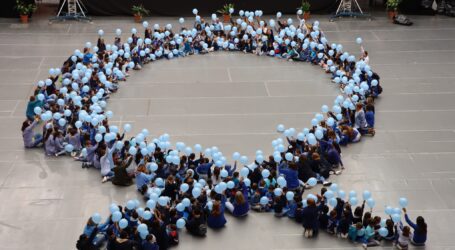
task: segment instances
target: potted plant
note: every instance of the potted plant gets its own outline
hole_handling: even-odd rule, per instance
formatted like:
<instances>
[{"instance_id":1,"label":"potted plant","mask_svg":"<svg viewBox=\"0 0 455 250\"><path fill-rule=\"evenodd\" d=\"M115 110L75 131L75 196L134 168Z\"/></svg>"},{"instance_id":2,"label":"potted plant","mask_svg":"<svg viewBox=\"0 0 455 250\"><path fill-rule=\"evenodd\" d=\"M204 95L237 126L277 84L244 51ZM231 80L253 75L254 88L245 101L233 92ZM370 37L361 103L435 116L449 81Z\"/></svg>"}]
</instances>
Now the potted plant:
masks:
<instances>
[{"instance_id":1,"label":"potted plant","mask_svg":"<svg viewBox=\"0 0 455 250\"><path fill-rule=\"evenodd\" d=\"M297 8L303 12L303 19L308 20L310 17L310 9L311 5L308 0L303 0L300 8Z\"/></svg>"},{"instance_id":2,"label":"potted plant","mask_svg":"<svg viewBox=\"0 0 455 250\"><path fill-rule=\"evenodd\" d=\"M398 15L398 5L400 4L401 0L387 0L386 4L388 13L388 17L393 20L393 16L394 17Z\"/></svg>"},{"instance_id":3,"label":"potted plant","mask_svg":"<svg viewBox=\"0 0 455 250\"><path fill-rule=\"evenodd\" d=\"M143 5L133 5L132 8L132 14L133 12L135 22L140 23L142 21L142 17L149 14L149 10L145 9Z\"/></svg>"},{"instance_id":4,"label":"potted plant","mask_svg":"<svg viewBox=\"0 0 455 250\"><path fill-rule=\"evenodd\" d=\"M28 23L29 15L33 13L36 9L36 4L32 3L31 4L27 4L23 2L20 0L16 0L16 8L19 13L21 22L24 23Z\"/></svg>"},{"instance_id":5,"label":"potted plant","mask_svg":"<svg viewBox=\"0 0 455 250\"><path fill-rule=\"evenodd\" d=\"M231 15L234 11L234 4L231 3L229 4L224 5L221 9L217 11L218 13L223 15L223 22L229 22L231 17Z\"/></svg>"}]
</instances>

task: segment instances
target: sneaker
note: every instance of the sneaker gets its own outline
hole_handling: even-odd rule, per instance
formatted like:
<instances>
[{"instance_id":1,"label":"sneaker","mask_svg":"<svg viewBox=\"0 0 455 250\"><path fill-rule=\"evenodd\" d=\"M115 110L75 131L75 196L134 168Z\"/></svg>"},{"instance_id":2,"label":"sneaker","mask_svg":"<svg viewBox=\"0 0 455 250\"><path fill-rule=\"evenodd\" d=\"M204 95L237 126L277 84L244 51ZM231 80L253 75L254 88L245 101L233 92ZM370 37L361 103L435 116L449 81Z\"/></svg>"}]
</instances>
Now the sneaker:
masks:
<instances>
[{"instance_id":1,"label":"sneaker","mask_svg":"<svg viewBox=\"0 0 455 250\"><path fill-rule=\"evenodd\" d=\"M367 249L367 244L363 243L362 246L364 249Z\"/></svg>"},{"instance_id":2,"label":"sneaker","mask_svg":"<svg viewBox=\"0 0 455 250\"><path fill-rule=\"evenodd\" d=\"M102 180L102 183L104 183L108 181L108 177L106 176L104 176Z\"/></svg>"},{"instance_id":3,"label":"sneaker","mask_svg":"<svg viewBox=\"0 0 455 250\"><path fill-rule=\"evenodd\" d=\"M323 186L329 186L333 183L332 182L324 181L323 184Z\"/></svg>"},{"instance_id":4,"label":"sneaker","mask_svg":"<svg viewBox=\"0 0 455 250\"><path fill-rule=\"evenodd\" d=\"M83 168L87 168L86 163L82 163L81 166Z\"/></svg>"},{"instance_id":5,"label":"sneaker","mask_svg":"<svg viewBox=\"0 0 455 250\"><path fill-rule=\"evenodd\" d=\"M339 175L343 172L341 170L337 170L336 172L335 170L335 175Z\"/></svg>"}]
</instances>

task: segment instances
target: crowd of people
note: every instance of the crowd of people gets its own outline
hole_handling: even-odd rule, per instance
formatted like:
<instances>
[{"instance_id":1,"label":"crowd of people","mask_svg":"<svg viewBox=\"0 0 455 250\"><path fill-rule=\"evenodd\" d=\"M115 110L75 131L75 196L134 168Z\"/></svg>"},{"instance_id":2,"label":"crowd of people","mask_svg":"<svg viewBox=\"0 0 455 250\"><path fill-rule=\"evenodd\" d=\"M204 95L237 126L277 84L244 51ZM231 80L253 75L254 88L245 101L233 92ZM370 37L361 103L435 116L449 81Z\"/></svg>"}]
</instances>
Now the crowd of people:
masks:
<instances>
[{"instance_id":1,"label":"crowd of people","mask_svg":"<svg viewBox=\"0 0 455 250\"><path fill-rule=\"evenodd\" d=\"M247 178L234 174L225 178L219 184L213 185L214 176L207 179L188 176L181 182L171 175L165 181L157 179L149 188L146 207L139 207L139 200L129 200L124 207L112 203L109 208L110 214L103 223L98 212L89 218L83 232L77 243L78 249L98 249L100 245L105 244L108 250L125 249L166 249L179 243L179 229L185 228L194 237L204 237L208 229L217 230L224 227L227 222L225 210L234 217L246 217L250 210L273 213L277 217L286 217L303 225L305 238L315 238L320 231L343 239L347 239L365 248L378 246L382 243L393 244L399 249L408 249L409 245L424 246L427 238L427 225L423 217L419 216L414 223L409 217L406 208L408 200L401 198L399 203L402 208L385 207L386 216L382 218L377 214L372 214L375 203L369 191L362 192L363 202L359 205L355 191L350 191L349 196L334 183L321 189L319 194L309 194L303 199L303 189L288 189L287 185L263 175L258 182L254 183L254 172L249 171ZM402 212L407 225L401 222ZM366 210L365 204L371 209Z\"/></svg>"},{"instance_id":2,"label":"crowd of people","mask_svg":"<svg viewBox=\"0 0 455 250\"><path fill-rule=\"evenodd\" d=\"M294 25L292 19L282 20L281 13L277 13L277 20L262 21L262 11L239 11L240 16L226 24L213 15L211 22L203 20L194 9L195 21L192 28L184 28L184 18L178 19L182 26L178 33L173 32L171 24L150 26L144 21L144 37L140 38L135 27L126 41L121 40L122 31L117 29L114 44L105 44L103 30L98 30L99 37L95 47L88 41L82 51L77 50L66 60L61 68L49 69L49 79L39 81L27 106L26 118L22 127L25 148L43 147L47 156L70 155L82 163L82 168L95 168L100 170L102 182L110 181L115 185L127 186L134 185L147 201L147 208L140 208L138 201L129 201L125 208L113 204L110 208L111 216L102 224L98 213L90 218L77 244L79 249L97 249L102 242L107 242L108 249L164 249L173 244L178 244L178 229L185 227L191 234L204 236L208 228L221 228L226 224L225 210L237 217L246 216L251 209L260 212L272 211L277 216L288 216L304 224L306 237L314 237L320 228L369 246L377 244L376 240L392 237L403 250L412 238L417 245L425 243L426 225L420 216L415 226L406 216L408 222L414 229L414 239L410 235L410 228L398 226L400 220L386 220L384 225L368 212L363 215L363 205L350 212L358 200L353 196L346 202L328 179L333 174L340 174L344 167L341 158L341 146L358 142L366 135L374 136L375 111L374 101L382 91L378 75L370 68L368 52L361 47L360 59L343 51L342 44L330 44L316 21L310 24L297 14L298 23ZM335 100L332 108L324 104L311 122L311 128L305 128L300 132L280 124L276 129L287 139L278 138L272 142L273 154L266 158L260 150L252 161L236 152L232 155L233 165L228 164L227 159L217 147L202 148L199 144L190 147L179 141L172 147L168 133L149 140L149 131L145 129L133 136L126 137L132 126L126 123L122 128L108 124L114 113L106 110L106 102L119 88L133 70L139 70L146 64L157 60L209 53L215 51L236 51L311 63L320 66L339 87L342 93ZM320 195L311 195L303 200L304 190L313 187L319 183L331 189L323 188ZM42 132L37 132L37 126L42 127ZM362 45L361 37L355 41ZM382 235L385 229L388 233L387 237Z\"/></svg>"}]
</instances>

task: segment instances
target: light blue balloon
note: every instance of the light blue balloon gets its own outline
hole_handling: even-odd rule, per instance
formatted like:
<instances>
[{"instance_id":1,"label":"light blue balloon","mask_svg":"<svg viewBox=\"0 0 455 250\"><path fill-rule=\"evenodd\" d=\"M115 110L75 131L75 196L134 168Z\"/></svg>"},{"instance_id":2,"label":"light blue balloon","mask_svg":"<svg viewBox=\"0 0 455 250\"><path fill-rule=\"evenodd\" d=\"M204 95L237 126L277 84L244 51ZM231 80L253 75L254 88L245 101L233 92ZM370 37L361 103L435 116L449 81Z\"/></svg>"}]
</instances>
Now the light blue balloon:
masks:
<instances>
[{"instance_id":1,"label":"light blue balloon","mask_svg":"<svg viewBox=\"0 0 455 250\"><path fill-rule=\"evenodd\" d=\"M194 188L193 187L192 192L193 197L197 198L201 195L201 191L202 192L200 188Z\"/></svg>"},{"instance_id":2,"label":"light blue balloon","mask_svg":"<svg viewBox=\"0 0 455 250\"><path fill-rule=\"evenodd\" d=\"M180 185L180 190L184 193L188 191L189 189L189 185L186 183L184 183Z\"/></svg>"},{"instance_id":3,"label":"light blue balloon","mask_svg":"<svg viewBox=\"0 0 455 250\"><path fill-rule=\"evenodd\" d=\"M286 198L288 201L292 201L293 200L295 195L294 192L290 191L289 190L286 194Z\"/></svg>"},{"instance_id":4,"label":"light blue balloon","mask_svg":"<svg viewBox=\"0 0 455 250\"><path fill-rule=\"evenodd\" d=\"M399 203L400 207L404 208L407 207L408 203L408 200L405 198L403 197L399 199Z\"/></svg>"},{"instance_id":5,"label":"light blue balloon","mask_svg":"<svg viewBox=\"0 0 455 250\"><path fill-rule=\"evenodd\" d=\"M285 155L285 159L288 161L292 161L294 159L294 155L291 153L286 153Z\"/></svg>"},{"instance_id":6,"label":"light blue balloon","mask_svg":"<svg viewBox=\"0 0 455 250\"><path fill-rule=\"evenodd\" d=\"M228 181L227 184L227 188L229 189L233 189L235 187L235 183L232 181Z\"/></svg>"},{"instance_id":7,"label":"light blue balloon","mask_svg":"<svg viewBox=\"0 0 455 250\"><path fill-rule=\"evenodd\" d=\"M240 163L244 165L248 164L248 157L246 156L241 156L240 159Z\"/></svg>"},{"instance_id":8,"label":"light blue balloon","mask_svg":"<svg viewBox=\"0 0 455 250\"><path fill-rule=\"evenodd\" d=\"M270 175L270 171L267 169L262 170L262 174L261 172L263 179L264 177L264 179L269 177Z\"/></svg>"},{"instance_id":9,"label":"light blue balloon","mask_svg":"<svg viewBox=\"0 0 455 250\"><path fill-rule=\"evenodd\" d=\"M118 224L120 225L118 226L122 229L125 229L128 225L128 221L125 219L121 219Z\"/></svg>"},{"instance_id":10,"label":"light blue balloon","mask_svg":"<svg viewBox=\"0 0 455 250\"><path fill-rule=\"evenodd\" d=\"M249 174L250 170L246 167L245 167L241 169L240 172L240 176L245 177L247 177Z\"/></svg>"},{"instance_id":11,"label":"light blue balloon","mask_svg":"<svg viewBox=\"0 0 455 250\"><path fill-rule=\"evenodd\" d=\"M69 144L65 145L65 151L70 153L71 152L74 150L74 146L72 144Z\"/></svg>"},{"instance_id":12,"label":"light blue balloon","mask_svg":"<svg viewBox=\"0 0 455 250\"><path fill-rule=\"evenodd\" d=\"M328 200L328 204L333 207L336 207L337 205L337 199L335 198L331 198Z\"/></svg>"},{"instance_id":13,"label":"light blue balloon","mask_svg":"<svg viewBox=\"0 0 455 250\"><path fill-rule=\"evenodd\" d=\"M341 190L339 190L338 193L338 197L342 199L345 199L346 195L345 191Z\"/></svg>"},{"instance_id":14,"label":"light blue balloon","mask_svg":"<svg viewBox=\"0 0 455 250\"><path fill-rule=\"evenodd\" d=\"M349 202L351 205L352 206L356 206L358 203L358 199L355 197L351 197L349 200Z\"/></svg>"},{"instance_id":15,"label":"light blue balloon","mask_svg":"<svg viewBox=\"0 0 455 250\"><path fill-rule=\"evenodd\" d=\"M363 199L365 200L369 200L367 199L371 198L371 192L367 190L366 189L363 193Z\"/></svg>"},{"instance_id":16,"label":"light blue balloon","mask_svg":"<svg viewBox=\"0 0 455 250\"><path fill-rule=\"evenodd\" d=\"M388 231L385 227L381 227L378 231L380 236L385 237L388 235Z\"/></svg>"},{"instance_id":17,"label":"light blue balloon","mask_svg":"<svg viewBox=\"0 0 455 250\"><path fill-rule=\"evenodd\" d=\"M286 187L287 183L285 178L282 176L281 176L277 178L277 182L280 187Z\"/></svg>"},{"instance_id":18,"label":"light blue balloon","mask_svg":"<svg viewBox=\"0 0 455 250\"><path fill-rule=\"evenodd\" d=\"M401 215L399 214L392 214L392 216L391 216L394 223L397 223L401 221Z\"/></svg>"},{"instance_id":19,"label":"light blue balloon","mask_svg":"<svg viewBox=\"0 0 455 250\"><path fill-rule=\"evenodd\" d=\"M91 220L96 224L100 224L101 222L101 217L99 213L96 213L91 216Z\"/></svg>"},{"instance_id":20,"label":"light blue balloon","mask_svg":"<svg viewBox=\"0 0 455 250\"><path fill-rule=\"evenodd\" d=\"M269 199L265 196L264 196L260 198L260 204L263 205L263 206L268 204L269 203Z\"/></svg>"},{"instance_id":21,"label":"light blue balloon","mask_svg":"<svg viewBox=\"0 0 455 250\"><path fill-rule=\"evenodd\" d=\"M128 151L128 153L132 155L136 155L137 154L137 150L136 147L132 146L131 146Z\"/></svg>"},{"instance_id":22,"label":"light blue balloon","mask_svg":"<svg viewBox=\"0 0 455 250\"><path fill-rule=\"evenodd\" d=\"M376 204L374 199L372 198L368 198L366 201L367 205L371 208L374 208L375 204Z\"/></svg>"},{"instance_id":23,"label":"light blue balloon","mask_svg":"<svg viewBox=\"0 0 455 250\"><path fill-rule=\"evenodd\" d=\"M307 184L311 186L312 187L316 186L317 184L317 179L313 177L312 177L307 180Z\"/></svg>"},{"instance_id":24,"label":"light blue balloon","mask_svg":"<svg viewBox=\"0 0 455 250\"><path fill-rule=\"evenodd\" d=\"M114 222L118 222L122 217L122 213L120 211L116 211L112 213L112 221Z\"/></svg>"}]
</instances>

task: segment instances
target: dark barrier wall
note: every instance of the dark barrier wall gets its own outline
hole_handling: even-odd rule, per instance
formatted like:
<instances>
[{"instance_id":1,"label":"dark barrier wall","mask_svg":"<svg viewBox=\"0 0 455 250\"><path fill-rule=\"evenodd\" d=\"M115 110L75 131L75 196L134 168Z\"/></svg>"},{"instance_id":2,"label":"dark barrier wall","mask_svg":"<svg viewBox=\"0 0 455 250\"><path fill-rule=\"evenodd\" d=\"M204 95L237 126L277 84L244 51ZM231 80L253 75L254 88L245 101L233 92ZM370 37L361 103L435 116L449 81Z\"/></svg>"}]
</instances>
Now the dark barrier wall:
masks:
<instances>
[{"instance_id":1,"label":"dark barrier wall","mask_svg":"<svg viewBox=\"0 0 455 250\"><path fill-rule=\"evenodd\" d=\"M198 8L200 15L208 15L213 13L227 3L231 3L235 4L236 14L240 10L262 10L266 14L274 14L278 11L285 13L295 13L297 8L301 5L302 0L233 0L229 1L223 0L188 0L184 1L180 0L94 0L83 0L84 5L86 6L90 15L131 15L131 6L141 4L146 8L150 10L152 14L156 15L173 16L191 16L193 8ZM332 10L336 7L336 0L309 0L311 4L311 10L326 13Z\"/></svg>"},{"instance_id":2,"label":"dark barrier wall","mask_svg":"<svg viewBox=\"0 0 455 250\"><path fill-rule=\"evenodd\" d=\"M16 1L14 0L0 0L0 17L18 17L19 14L15 8L16 4ZM32 3L35 1L33 0L23 0L23 2L28 3Z\"/></svg>"}]
</instances>

